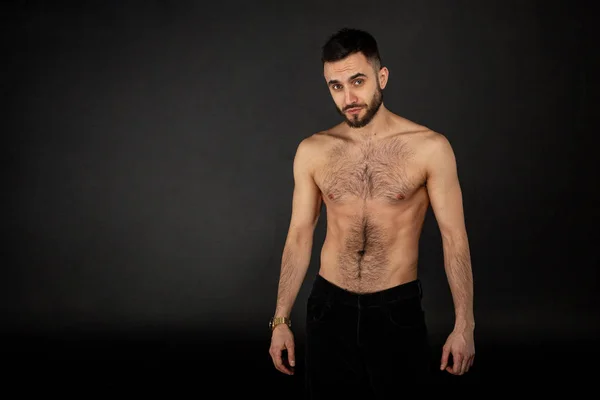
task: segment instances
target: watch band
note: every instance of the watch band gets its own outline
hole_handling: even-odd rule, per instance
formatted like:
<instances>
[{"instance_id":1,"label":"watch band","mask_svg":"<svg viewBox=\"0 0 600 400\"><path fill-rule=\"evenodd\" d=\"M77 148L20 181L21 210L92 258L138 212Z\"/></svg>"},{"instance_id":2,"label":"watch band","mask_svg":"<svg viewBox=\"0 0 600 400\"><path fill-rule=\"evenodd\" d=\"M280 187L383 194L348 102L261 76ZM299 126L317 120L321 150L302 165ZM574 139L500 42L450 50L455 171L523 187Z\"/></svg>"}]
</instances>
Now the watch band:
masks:
<instances>
[{"instance_id":1,"label":"watch band","mask_svg":"<svg viewBox=\"0 0 600 400\"><path fill-rule=\"evenodd\" d=\"M286 317L273 317L269 322L269 326L271 330L272 331L277 325L284 324L291 328L291 322L290 318Z\"/></svg>"}]
</instances>

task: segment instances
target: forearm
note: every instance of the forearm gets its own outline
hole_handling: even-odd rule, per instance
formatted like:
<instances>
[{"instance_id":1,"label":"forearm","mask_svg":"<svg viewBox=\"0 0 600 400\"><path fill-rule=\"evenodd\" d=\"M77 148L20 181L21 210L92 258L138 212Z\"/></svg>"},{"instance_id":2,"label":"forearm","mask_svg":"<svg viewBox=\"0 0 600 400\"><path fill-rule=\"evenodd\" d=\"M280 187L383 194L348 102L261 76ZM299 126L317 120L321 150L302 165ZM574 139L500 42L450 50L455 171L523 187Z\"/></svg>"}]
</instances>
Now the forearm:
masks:
<instances>
[{"instance_id":1,"label":"forearm","mask_svg":"<svg viewBox=\"0 0 600 400\"><path fill-rule=\"evenodd\" d=\"M452 295L455 311L455 330L473 330L475 325L473 307L473 278L469 244L466 234L443 237L443 242L445 270Z\"/></svg>"},{"instance_id":2,"label":"forearm","mask_svg":"<svg viewBox=\"0 0 600 400\"><path fill-rule=\"evenodd\" d=\"M298 233L290 234L285 244L282 257L277 299L275 312L275 316L282 317L282 316L289 317L300 288L305 277L310 262L313 238L312 232L308 233Z\"/></svg>"}]
</instances>

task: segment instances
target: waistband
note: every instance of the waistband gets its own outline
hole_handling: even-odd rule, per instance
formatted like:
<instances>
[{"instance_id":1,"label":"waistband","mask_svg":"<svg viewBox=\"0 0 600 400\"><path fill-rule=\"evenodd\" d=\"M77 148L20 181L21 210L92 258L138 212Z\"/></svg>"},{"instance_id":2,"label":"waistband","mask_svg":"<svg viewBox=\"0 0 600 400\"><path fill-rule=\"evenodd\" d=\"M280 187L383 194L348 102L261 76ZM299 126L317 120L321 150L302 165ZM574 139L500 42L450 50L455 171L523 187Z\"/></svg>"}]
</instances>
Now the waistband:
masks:
<instances>
[{"instance_id":1,"label":"waistband","mask_svg":"<svg viewBox=\"0 0 600 400\"><path fill-rule=\"evenodd\" d=\"M366 307L382 305L400 300L421 299L423 294L421 281L418 279L408 282L386 289L380 291L364 293L355 293L338 286L327 280L318 273L314 280L312 288L309 297L314 298L320 298L335 302L340 302L352 306L362 306Z\"/></svg>"}]
</instances>

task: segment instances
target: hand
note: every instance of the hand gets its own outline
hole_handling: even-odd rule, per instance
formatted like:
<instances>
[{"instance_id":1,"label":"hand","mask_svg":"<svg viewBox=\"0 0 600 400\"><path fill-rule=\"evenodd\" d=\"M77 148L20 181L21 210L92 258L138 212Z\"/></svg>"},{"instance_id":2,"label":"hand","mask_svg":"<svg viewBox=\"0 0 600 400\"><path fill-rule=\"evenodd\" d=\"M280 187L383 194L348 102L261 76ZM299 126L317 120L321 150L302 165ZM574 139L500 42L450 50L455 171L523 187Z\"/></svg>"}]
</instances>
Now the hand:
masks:
<instances>
[{"instance_id":1,"label":"hand","mask_svg":"<svg viewBox=\"0 0 600 400\"><path fill-rule=\"evenodd\" d=\"M475 352L473 332L468 330L462 331L454 330L449 336L443 348L440 370L445 370L454 375L462 375L467 372L468 372L474 361ZM452 355L453 364L449 367L448 360L450 355Z\"/></svg>"},{"instance_id":2,"label":"hand","mask_svg":"<svg viewBox=\"0 0 600 400\"><path fill-rule=\"evenodd\" d=\"M276 369L286 374L290 375L294 375L295 359L294 338L292 332L286 324L280 324L275 327L273 331L269 352L271 356ZM287 352L287 360L282 356L285 349Z\"/></svg>"}]
</instances>

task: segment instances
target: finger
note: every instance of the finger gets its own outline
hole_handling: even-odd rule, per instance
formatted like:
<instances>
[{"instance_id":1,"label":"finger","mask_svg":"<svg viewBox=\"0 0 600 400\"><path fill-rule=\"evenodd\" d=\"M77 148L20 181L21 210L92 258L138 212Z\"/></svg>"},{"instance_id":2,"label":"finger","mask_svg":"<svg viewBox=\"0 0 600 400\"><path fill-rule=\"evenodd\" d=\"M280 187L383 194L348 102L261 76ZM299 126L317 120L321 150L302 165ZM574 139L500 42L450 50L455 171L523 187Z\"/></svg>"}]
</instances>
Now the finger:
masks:
<instances>
[{"instance_id":1,"label":"finger","mask_svg":"<svg viewBox=\"0 0 600 400\"><path fill-rule=\"evenodd\" d=\"M440 370L444 370L447 368L448 364L449 353L451 353L445 347L443 350L441 361Z\"/></svg>"},{"instance_id":2,"label":"finger","mask_svg":"<svg viewBox=\"0 0 600 400\"><path fill-rule=\"evenodd\" d=\"M295 350L294 343L292 342L287 342L286 345L288 356L288 361L290 365L290 366L294 367L295 365Z\"/></svg>"},{"instance_id":3,"label":"finger","mask_svg":"<svg viewBox=\"0 0 600 400\"><path fill-rule=\"evenodd\" d=\"M450 372L455 375L459 375L460 373L463 357L462 355L454 355L453 353L453 364L451 368Z\"/></svg>"},{"instance_id":4,"label":"finger","mask_svg":"<svg viewBox=\"0 0 600 400\"><path fill-rule=\"evenodd\" d=\"M271 352L272 359L275 367L275 368L280 371L287 374L291 374L291 371L284 365L283 360L281 353L281 350L275 350Z\"/></svg>"},{"instance_id":5,"label":"finger","mask_svg":"<svg viewBox=\"0 0 600 400\"><path fill-rule=\"evenodd\" d=\"M460 357L458 357L458 359L454 369L456 373L456 375L462 375L466 359L466 357L462 356Z\"/></svg>"},{"instance_id":6,"label":"finger","mask_svg":"<svg viewBox=\"0 0 600 400\"><path fill-rule=\"evenodd\" d=\"M275 360L275 364L277 369L282 372L291 376L292 372L285 364L281 355L281 353L280 353L276 356Z\"/></svg>"},{"instance_id":7,"label":"finger","mask_svg":"<svg viewBox=\"0 0 600 400\"><path fill-rule=\"evenodd\" d=\"M461 370L460 375L464 375L467 372L469 363L469 357L465 357L462 362L461 365Z\"/></svg>"}]
</instances>

